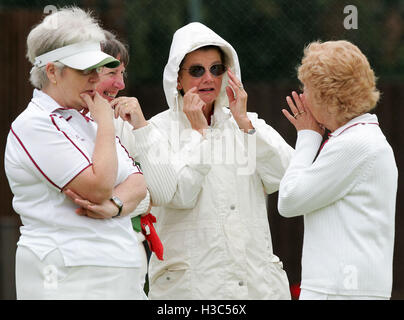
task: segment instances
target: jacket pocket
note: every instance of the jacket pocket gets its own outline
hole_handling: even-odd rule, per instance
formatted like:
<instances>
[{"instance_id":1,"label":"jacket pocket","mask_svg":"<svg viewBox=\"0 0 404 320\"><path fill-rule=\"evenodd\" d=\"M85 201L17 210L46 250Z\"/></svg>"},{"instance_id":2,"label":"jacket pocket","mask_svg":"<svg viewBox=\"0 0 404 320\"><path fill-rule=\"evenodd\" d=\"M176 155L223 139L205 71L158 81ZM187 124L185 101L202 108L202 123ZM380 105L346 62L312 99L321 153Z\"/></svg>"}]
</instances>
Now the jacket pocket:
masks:
<instances>
[{"instance_id":1,"label":"jacket pocket","mask_svg":"<svg viewBox=\"0 0 404 320\"><path fill-rule=\"evenodd\" d=\"M181 262L168 266L156 274L154 276L151 280L151 284L150 288L149 297L151 299L191 299L191 294L190 275L189 266L184 263Z\"/></svg>"}]
</instances>

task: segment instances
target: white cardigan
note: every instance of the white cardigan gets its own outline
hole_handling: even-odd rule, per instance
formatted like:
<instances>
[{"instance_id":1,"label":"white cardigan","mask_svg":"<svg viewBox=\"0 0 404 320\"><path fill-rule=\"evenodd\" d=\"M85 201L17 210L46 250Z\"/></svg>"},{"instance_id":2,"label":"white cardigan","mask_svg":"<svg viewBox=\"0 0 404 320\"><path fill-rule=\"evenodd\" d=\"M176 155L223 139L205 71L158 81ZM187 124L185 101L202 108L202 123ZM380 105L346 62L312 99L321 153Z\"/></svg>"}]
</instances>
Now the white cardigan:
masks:
<instances>
[{"instance_id":1,"label":"white cardigan","mask_svg":"<svg viewBox=\"0 0 404 320\"><path fill-rule=\"evenodd\" d=\"M287 276L278 257L273 254L271 234L268 222L265 193L278 191L279 183L289 163L293 150L276 131L254 113L247 114L257 132L249 135L240 130L227 107L228 100L225 88L228 80L227 73L223 75L221 92L216 100L210 128L204 138L194 130L182 109L182 96L178 94L177 83L179 64L187 53L205 45L219 45L226 55L226 63L240 80L240 69L236 52L228 43L211 30L199 23L192 23L176 31L163 77L163 85L169 109L149 119L149 126L124 132L128 138L122 141L125 146L128 140L132 146L127 146L131 153L140 163L154 203L156 195L160 196L159 207L151 209L157 217L156 230L164 246L164 262L152 255L149 268L149 299L291 299ZM163 190L156 192L150 187L153 181Z\"/></svg>"},{"instance_id":2,"label":"white cardigan","mask_svg":"<svg viewBox=\"0 0 404 320\"><path fill-rule=\"evenodd\" d=\"M298 132L295 154L280 185L278 208L281 215L285 217L304 215L304 239L302 259L302 288L329 294L390 297L392 286L392 270L394 239L395 212L398 172L392 149L379 127L377 117L370 114L364 114L350 121L332 133L317 159L313 161L321 142L321 136L314 131L302 130Z\"/></svg>"}]
</instances>

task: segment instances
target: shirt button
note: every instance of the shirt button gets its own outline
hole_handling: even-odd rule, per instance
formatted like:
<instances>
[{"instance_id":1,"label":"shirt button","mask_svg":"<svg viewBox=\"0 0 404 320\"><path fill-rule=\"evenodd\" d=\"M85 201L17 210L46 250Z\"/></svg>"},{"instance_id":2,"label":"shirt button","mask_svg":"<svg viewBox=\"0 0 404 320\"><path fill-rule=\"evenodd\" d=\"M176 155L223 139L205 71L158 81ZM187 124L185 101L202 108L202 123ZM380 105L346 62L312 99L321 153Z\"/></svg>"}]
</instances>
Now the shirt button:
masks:
<instances>
[{"instance_id":1,"label":"shirt button","mask_svg":"<svg viewBox=\"0 0 404 320\"><path fill-rule=\"evenodd\" d=\"M233 203L230 207L231 210L234 210L235 209L235 205Z\"/></svg>"},{"instance_id":2,"label":"shirt button","mask_svg":"<svg viewBox=\"0 0 404 320\"><path fill-rule=\"evenodd\" d=\"M243 281L239 281L238 285L239 283L239 286L243 286L244 284L244 282Z\"/></svg>"}]
</instances>

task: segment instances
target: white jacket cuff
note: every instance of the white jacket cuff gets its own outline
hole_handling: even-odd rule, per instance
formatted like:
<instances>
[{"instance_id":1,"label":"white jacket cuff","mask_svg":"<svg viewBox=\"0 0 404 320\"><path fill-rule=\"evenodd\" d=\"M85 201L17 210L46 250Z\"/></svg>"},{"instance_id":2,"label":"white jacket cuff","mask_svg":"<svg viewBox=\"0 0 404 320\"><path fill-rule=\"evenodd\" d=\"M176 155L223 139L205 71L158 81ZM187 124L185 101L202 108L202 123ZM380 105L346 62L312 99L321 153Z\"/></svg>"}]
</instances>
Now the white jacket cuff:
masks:
<instances>
[{"instance_id":1,"label":"white jacket cuff","mask_svg":"<svg viewBox=\"0 0 404 320\"><path fill-rule=\"evenodd\" d=\"M166 204L171 200L176 188L176 174L170 152L168 140L163 135L151 122L149 125L135 130L131 130L132 136L133 136L132 151L136 160L139 161L150 193L151 200L154 206L161 206Z\"/></svg>"},{"instance_id":2,"label":"white jacket cuff","mask_svg":"<svg viewBox=\"0 0 404 320\"><path fill-rule=\"evenodd\" d=\"M154 142L158 141L158 137L151 124L150 124L138 129L133 129L132 132L136 142L136 147L142 150L146 149L147 150L152 146Z\"/></svg>"},{"instance_id":3,"label":"white jacket cuff","mask_svg":"<svg viewBox=\"0 0 404 320\"><path fill-rule=\"evenodd\" d=\"M147 212L150 205L150 195L149 190L147 190L146 197L140 202L136 208L130 215L131 218Z\"/></svg>"},{"instance_id":4,"label":"white jacket cuff","mask_svg":"<svg viewBox=\"0 0 404 320\"><path fill-rule=\"evenodd\" d=\"M311 130L299 130L297 133L297 138L294 157L292 159L292 163L298 163L305 166L308 166L312 164L321 144L322 138L321 134L315 131Z\"/></svg>"}]
</instances>

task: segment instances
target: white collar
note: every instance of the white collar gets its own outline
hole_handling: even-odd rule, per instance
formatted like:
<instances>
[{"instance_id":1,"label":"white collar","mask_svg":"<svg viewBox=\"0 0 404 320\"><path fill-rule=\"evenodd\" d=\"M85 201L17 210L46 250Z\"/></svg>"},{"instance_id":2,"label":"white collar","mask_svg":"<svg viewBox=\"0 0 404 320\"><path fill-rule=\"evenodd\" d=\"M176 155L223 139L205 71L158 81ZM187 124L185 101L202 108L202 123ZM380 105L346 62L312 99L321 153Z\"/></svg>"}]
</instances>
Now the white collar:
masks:
<instances>
[{"instance_id":1,"label":"white collar","mask_svg":"<svg viewBox=\"0 0 404 320\"><path fill-rule=\"evenodd\" d=\"M330 134L331 137L335 137L341 134L341 133L349 128L358 124L375 124L379 125L378 119L376 115L368 113L366 113L352 119L345 124L334 131Z\"/></svg>"},{"instance_id":2,"label":"white collar","mask_svg":"<svg viewBox=\"0 0 404 320\"><path fill-rule=\"evenodd\" d=\"M34 104L48 112L53 112L58 109L66 109L58 104L53 98L41 90L35 89L34 88L33 97L31 100Z\"/></svg>"}]
</instances>

